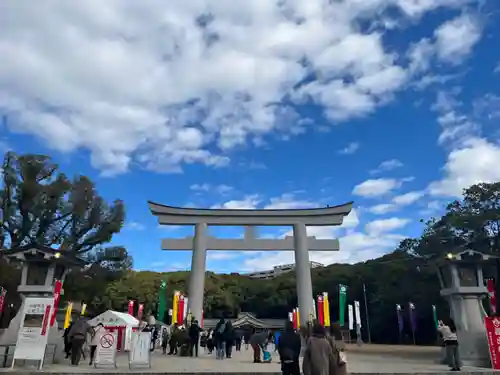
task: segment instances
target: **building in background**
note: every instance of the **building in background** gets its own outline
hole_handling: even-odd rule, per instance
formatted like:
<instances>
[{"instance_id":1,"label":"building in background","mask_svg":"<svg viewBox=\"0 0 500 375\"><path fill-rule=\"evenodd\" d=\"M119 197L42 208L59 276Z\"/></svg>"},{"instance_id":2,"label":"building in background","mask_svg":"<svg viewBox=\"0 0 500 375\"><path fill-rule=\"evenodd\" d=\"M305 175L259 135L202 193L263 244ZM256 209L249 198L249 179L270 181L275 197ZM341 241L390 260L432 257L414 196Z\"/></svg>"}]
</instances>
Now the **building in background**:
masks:
<instances>
[{"instance_id":1,"label":"building in background","mask_svg":"<svg viewBox=\"0 0 500 375\"><path fill-rule=\"evenodd\" d=\"M287 264L285 265L276 266L271 270L252 272L245 275L255 279L267 279L274 278L280 275L293 271L295 268L295 264ZM311 261L309 267L314 268L324 267L324 265L320 263Z\"/></svg>"}]
</instances>

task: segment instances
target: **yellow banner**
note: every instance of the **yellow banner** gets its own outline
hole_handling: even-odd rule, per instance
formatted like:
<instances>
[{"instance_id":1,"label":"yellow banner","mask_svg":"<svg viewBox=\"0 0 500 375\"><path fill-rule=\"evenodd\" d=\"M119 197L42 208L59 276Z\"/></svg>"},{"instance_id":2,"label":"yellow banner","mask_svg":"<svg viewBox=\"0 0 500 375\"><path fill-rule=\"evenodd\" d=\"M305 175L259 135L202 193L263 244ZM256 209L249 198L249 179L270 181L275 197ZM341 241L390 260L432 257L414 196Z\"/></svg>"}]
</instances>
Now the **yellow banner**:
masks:
<instances>
[{"instance_id":1,"label":"yellow banner","mask_svg":"<svg viewBox=\"0 0 500 375\"><path fill-rule=\"evenodd\" d=\"M69 302L67 306L66 311L64 325L64 329L66 329L69 327L71 320L71 314L73 306L73 303L71 302Z\"/></svg>"},{"instance_id":2,"label":"yellow banner","mask_svg":"<svg viewBox=\"0 0 500 375\"><path fill-rule=\"evenodd\" d=\"M327 328L328 327L331 325L330 320L330 309L328 297L328 293L324 291L323 296L323 300L324 320L324 324Z\"/></svg>"},{"instance_id":3,"label":"yellow banner","mask_svg":"<svg viewBox=\"0 0 500 375\"><path fill-rule=\"evenodd\" d=\"M300 314L298 306L296 310L297 320L297 327L299 330L300 326Z\"/></svg>"},{"instance_id":4,"label":"yellow banner","mask_svg":"<svg viewBox=\"0 0 500 375\"><path fill-rule=\"evenodd\" d=\"M83 303L81 307L81 315L84 316L86 311L87 305L86 303Z\"/></svg>"},{"instance_id":5,"label":"yellow banner","mask_svg":"<svg viewBox=\"0 0 500 375\"><path fill-rule=\"evenodd\" d=\"M174 294L173 302L172 317L172 324L177 323L178 306L179 302L180 292L176 291Z\"/></svg>"}]
</instances>

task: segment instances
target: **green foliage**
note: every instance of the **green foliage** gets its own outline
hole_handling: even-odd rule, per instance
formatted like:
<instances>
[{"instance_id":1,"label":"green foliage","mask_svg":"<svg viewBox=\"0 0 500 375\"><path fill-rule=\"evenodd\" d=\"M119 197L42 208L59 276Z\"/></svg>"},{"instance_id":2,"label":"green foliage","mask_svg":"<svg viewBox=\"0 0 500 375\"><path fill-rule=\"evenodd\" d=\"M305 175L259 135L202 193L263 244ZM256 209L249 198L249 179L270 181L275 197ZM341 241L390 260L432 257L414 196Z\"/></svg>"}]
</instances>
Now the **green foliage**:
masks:
<instances>
[{"instance_id":1,"label":"green foliage","mask_svg":"<svg viewBox=\"0 0 500 375\"><path fill-rule=\"evenodd\" d=\"M62 173L58 172L58 166L46 155L19 155L9 152L5 156L2 168L2 183L0 187L0 208L2 219L0 230L0 249L14 249L24 245L35 244L50 246L58 245L60 249L82 254L91 251L97 246L110 241L113 235L119 232L124 222L125 211L123 202L117 200L110 206L98 194L93 183L86 176L78 176L71 181Z\"/></svg>"}]
</instances>

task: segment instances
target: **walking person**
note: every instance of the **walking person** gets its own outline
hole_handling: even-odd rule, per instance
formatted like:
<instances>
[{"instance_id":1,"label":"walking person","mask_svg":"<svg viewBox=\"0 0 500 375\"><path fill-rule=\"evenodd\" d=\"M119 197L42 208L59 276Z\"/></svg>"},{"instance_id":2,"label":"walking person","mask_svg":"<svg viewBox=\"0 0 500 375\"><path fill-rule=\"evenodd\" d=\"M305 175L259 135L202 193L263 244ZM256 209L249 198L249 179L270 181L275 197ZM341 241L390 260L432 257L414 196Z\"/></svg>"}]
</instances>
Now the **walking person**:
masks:
<instances>
[{"instance_id":1,"label":"walking person","mask_svg":"<svg viewBox=\"0 0 500 375\"><path fill-rule=\"evenodd\" d=\"M178 343L179 331L178 324L174 322L170 336L169 345L169 351L168 355L177 355L178 351Z\"/></svg>"},{"instance_id":2,"label":"walking person","mask_svg":"<svg viewBox=\"0 0 500 375\"><path fill-rule=\"evenodd\" d=\"M333 350L329 340L327 339L324 327L319 324L313 325L311 334L306 340L306 347L304 352L303 367L303 375L335 375L335 371L337 366Z\"/></svg>"},{"instance_id":3,"label":"walking person","mask_svg":"<svg viewBox=\"0 0 500 375\"><path fill-rule=\"evenodd\" d=\"M446 320L446 323L439 319L437 330L442 335L446 351L446 355L449 366L451 369L451 371L460 371L460 363L458 343L458 339L456 331L456 327L454 322L451 318Z\"/></svg>"},{"instance_id":4,"label":"walking person","mask_svg":"<svg viewBox=\"0 0 500 375\"><path fill-rule=\"evenodd\" d=\"M167 330L166 328L162 330L162 334L161 341L162 352L164 355L166 354L169 340L168 328Z\"/></svg>"},{"instance_id":5,"label":"walking person","mask_svg":"<svg viewBox=\"0 0 500 375\"><path fill-rule=\"evenodd\" d=\"M277 337L280 339L277 342L277 348L280 358L282 375L300 375L300 370L299 361L301 349L301 338L299 334L294 331L293 323L287 320L285 324L285 332Z\"/></svg>"},{"instance_id":6,"label":"walking person","mask_svg":"<svg viewBox=\"0 0 500 375\"><path fill-rule=\"evenodd\" d=\"M234 334L235 346L235 350L237 351L241 351L241 346L243 337L243 333L240 329L236 329Z\"/></svg>"},{"instance_id":7,"label":"walking person","mask_svg":"<svg viewBox=\"0 0 500 375\"><path fill-rule=\"evenodd\" d=\"M71 364L74 366L78 366L81 358L83 346L86 340L87 334L92 334L92 328L87 322L85 318L81 317L73 324L68 334L71 345Z\"/></svg>"},{"instance_id":8,"label":"walking person","mask_svg":"<svg viewBox=\"0 0 500 375\"><path fill-rule=\"evenodd\" d=\"M189 332L188 330L190 341L190 355L192 358L194 353L197 358L198 356L199 344L200 334L201 328L200 328L197 320L192 320L192 322L190 326L189 327Z\"/></svg>"},{"instance_id":9,"label":"walking person","mask_svg":"<svg viewBox=\"0 0 500 375\"><path fill-rule=\"evenodd\" d=\"M254 333L250 338L249 342L253 350L253 359L254 357L253 363L261 363L262 361L261 356L261 352L263 352L268 343L272 342L273 338L272 333L262 332L260 333Z\"/></svg>"},{"instance_id":10,"label":"walking person","mask_svg":"<svg viewBox=\"0 0 500 375\"><path fill-rule=\"evenodd\" d=\"M224 333L224 337L226 344L225 343L225 348L226 358L231 358L232 354L232 350L234 345L235 337L234 329L232 325L231 321L228 320L226 323L226 328Z\"/></svg>"},{"instance_id":11,"label":"walking person","mask_svg":"<svg viewBox=\"0 0 500 375\"><path fill-rule=\"evenodd\" d=\"M216 350L216 359L218 359L223 360L226 353L226 339L225 335L226 331L227 323L223 317L222 317L217 324L215 328L214 335L214 339Z\"/></svg>"},{"instance_id":12,"label":"walking person","mask_svg":"<svg viewBox=\"0 0 500 375\"><path fill-rule=\"evenodd\" d=\"M346 350L346 346L341 333L340 326L338 323L335 323L330 326L330 334L327 338L333 350L333 353L335 358L334 362L336 375L347 375L347 359L345 351Z\"/></svg>"},{"instance_id":13,"label":"walking person","mask_svg":"<svg viewBox=\"0 0 500 375\"><path fill-rule=\"evenodd\" d=\"M72 321L66 329L64 329L63 337L64 345L65 358L68 359L71 354L71 343L69 337L69 333L71 328L72 328L73 323Z\"/></svg>"},{"instance_id":14,"label":"walking person","mask_svg":"<svg viewBox=\"0 0 500 375\"><path fill-rule=\"evenodd\" d=\"M92 330L90 337L90 356L89 365L93 364L97 347L99 344L101 339L105 332L104 324L100 323L99 324L95 326Z\"/></svg>"}]
</instances>

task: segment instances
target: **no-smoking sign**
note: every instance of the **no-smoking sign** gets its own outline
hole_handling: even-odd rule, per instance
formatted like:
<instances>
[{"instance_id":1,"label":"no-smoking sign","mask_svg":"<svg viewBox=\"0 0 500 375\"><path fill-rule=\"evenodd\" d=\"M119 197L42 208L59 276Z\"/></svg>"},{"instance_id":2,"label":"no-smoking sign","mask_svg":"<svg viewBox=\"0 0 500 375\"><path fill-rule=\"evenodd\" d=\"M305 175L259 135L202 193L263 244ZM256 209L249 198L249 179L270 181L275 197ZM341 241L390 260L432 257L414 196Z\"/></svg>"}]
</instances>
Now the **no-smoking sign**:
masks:
<instances>
[{"instance_id":1,"label":"no-smoking sign","mask_svg":"<svg viewBox=\"0 0 500 375\"><path fill-rule=\"evenodd\" d=\"M113 335L108 333L108 334L103 335L100 340L100 344L103 348L107 349L112 347L114 343L114 337Z\"/></svg>"}]
</instances>

